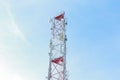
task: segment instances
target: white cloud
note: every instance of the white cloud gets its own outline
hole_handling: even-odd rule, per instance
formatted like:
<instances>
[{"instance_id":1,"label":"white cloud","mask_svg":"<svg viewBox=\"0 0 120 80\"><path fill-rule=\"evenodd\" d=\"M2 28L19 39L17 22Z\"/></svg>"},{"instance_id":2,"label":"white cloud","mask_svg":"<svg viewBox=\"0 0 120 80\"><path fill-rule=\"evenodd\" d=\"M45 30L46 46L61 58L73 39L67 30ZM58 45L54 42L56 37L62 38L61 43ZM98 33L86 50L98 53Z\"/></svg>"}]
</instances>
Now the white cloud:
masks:
<instances>
[{"instance_id":1,"label":"white cloud","mask_svg":"<svg viewBox=\"0 0 120 80\"><path fill-rule=\"evenodd\" d=\"M7 60L5 55L0 54L0 80L24 80L20 74L14 72L7 63Z\"/></svg>"},{"instance_id":2,"label":"white cloud","mask_svg":"<svg viewBox=\"0 0 120 80\"><path fill-rule=\"evenodd\" d=\"M5 30L9 30L8 33L9 31L8 36L10 32L10 34L12 34L17 37L23 40L24 41L26 41L26 39L24 35L21 30L20 30L18 25L16 21L15 20L14 15L12 11L11 5L9 0L1 0L0 3L1 4L0 7L4 8L1 10L1 13L6 14L2 16L4 17L1 19L0 18L0 22L3 22L1 23L0 24L0 29L3 29L4 28ZM5 33L0 33L0 35L3 34L7 34ZM7 16L7 17L6 18L6 16ZM4 24L3 25L3 23L4 23ZM7 24L7 25L6 26L6 24Z\"/></svg>"},{"instance_id":3,"label":"white cloud","mask_svg":"<svg viewBox=\"0 0 120 80\"><path fill-rule=\"evenodd\" d=\"M14 55L13 54L11 50L14 48L11 46L15 45L14 50L18 49L17 48L16 45L16 44L12 43L11 44L12 40L14 41L16 41L12 39L16 39L16 38L20 40L22 41L20 42L27 42L27 41L24 35L21 30L20 30L18 25L15 20L14 15L12 11L11 4L10 5L10 0L0 0L0 80L24 80L23 76L16 71L15 70L13 67L13 65L9 63L10 61L10 56ZM21 46L19 45L17 45L17 46Z\"/></svg>"},{"instance_id":4,"label":"white cloud","mask_svg":"<svg viewBox=\"0 0 120 80\"><path fill-rule=\"evenodd\" d=\"M11 51L10 53L8 49L11 48L7 45L1 42L0 43L0 80L24 80L22 76L20 75L22 74L17 73L12 66L14 65L11 66L10 62L9 64L10 60L9 62L10 58L9 58L11 54L12 56Z\"/></svg>"}]
</instances>

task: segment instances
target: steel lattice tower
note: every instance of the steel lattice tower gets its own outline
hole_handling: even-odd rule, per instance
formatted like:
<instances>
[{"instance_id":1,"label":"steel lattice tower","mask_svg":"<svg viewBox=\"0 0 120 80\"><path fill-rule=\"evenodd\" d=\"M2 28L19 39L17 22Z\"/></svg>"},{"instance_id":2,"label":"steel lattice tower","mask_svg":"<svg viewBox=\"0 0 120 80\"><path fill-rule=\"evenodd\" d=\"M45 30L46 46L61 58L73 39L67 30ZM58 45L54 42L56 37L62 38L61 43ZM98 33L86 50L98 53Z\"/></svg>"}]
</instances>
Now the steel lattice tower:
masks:
<instances>
[{"instance_id":1,"label":"steel lattice tower","mask_svg":"<svg viewBox=\"0 0 120 80\"><path fill-rule=\"evenodd\" d=\"M66 61L66 42L67 40L66 35L66 31L65 27L67 23L66 22L65 18L64 17L64 13L63 13L59 15L50 20L51 24L52 22L51 32L51 36L52 34L50 41L50 49L49 58L50 56L49 61L49 67L48 76L48 80L67 80Z\"/></svg>"}]
</instances>

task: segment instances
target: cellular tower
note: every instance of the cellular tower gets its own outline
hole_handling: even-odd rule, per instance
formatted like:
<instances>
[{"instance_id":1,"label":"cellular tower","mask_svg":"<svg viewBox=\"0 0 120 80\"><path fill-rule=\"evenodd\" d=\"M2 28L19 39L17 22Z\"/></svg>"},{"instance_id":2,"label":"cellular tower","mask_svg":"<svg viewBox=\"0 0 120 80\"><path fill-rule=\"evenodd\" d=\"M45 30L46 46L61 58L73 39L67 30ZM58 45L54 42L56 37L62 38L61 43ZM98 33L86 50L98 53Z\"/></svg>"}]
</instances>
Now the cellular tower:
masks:
<instances>
[{"instance_id":1,"label":"cellular tower","mask_svg":"<svg viewBox=\"0 0 120 80\"><path fill-rule=\"evenodd\" d=\"M65 14L64 12L60 14L51 19L50 22L52 26L51 29L51 36L50 43L49 47L50 46L49 61L49 67L48 76L48 80L67 80L66 61L66 40L67 42L66 33L66 29L65 27L67 23L66 22L65 18Z\"/></svg>"}]
</instances>

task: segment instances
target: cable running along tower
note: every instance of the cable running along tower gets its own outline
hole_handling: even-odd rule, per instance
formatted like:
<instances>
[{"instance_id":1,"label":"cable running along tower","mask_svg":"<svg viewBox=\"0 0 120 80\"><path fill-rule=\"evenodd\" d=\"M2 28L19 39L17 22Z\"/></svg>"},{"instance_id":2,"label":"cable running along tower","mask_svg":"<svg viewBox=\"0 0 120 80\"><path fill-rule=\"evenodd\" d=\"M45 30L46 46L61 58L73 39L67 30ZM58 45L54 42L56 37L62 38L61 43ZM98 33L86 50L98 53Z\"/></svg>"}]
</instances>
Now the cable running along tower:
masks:
<instances>
[{"instance_id":1,"label":"cable running along tower","mask_svg":"<svg viewBox=\"0 0 120 80\"><path fill-rule=\"evenodd\" d=\"M67 40L66 35L66 31L65 27L67 23L66 22L64 15L64 13L63 13L59 15L50 20L50 23L52 23L51 32L50 46L49 61L49 67L48 76L48 80L67 80L66 61L66 42Z\"/></svg>"}]
</instances>

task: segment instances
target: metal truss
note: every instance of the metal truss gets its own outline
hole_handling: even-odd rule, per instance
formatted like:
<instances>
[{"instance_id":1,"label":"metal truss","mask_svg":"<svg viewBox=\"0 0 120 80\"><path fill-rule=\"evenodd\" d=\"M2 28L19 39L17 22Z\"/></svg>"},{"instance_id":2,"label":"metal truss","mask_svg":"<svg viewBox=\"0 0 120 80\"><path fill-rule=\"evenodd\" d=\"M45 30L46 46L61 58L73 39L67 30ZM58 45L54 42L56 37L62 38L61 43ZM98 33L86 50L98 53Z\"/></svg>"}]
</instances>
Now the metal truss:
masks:
<instances>
[{"instance_id":1,"label":"metal truss","mask_svg":"<svg viewBox=\"0 0 120 80\"><path fill-rule=\"evenodd\" d=\"M52 22L51 32L51 36L52 34L50 41L50 49L49 58L50 56L49 61L49 67L48 76L48 80L67 80L66 67L66 42L67 40L66 35L65 31L66 33L65 25L66 27L66 22L64 17L64 13L63 13L59 15L50 20L51 24Z\"/></svg>"}]
</instances>

